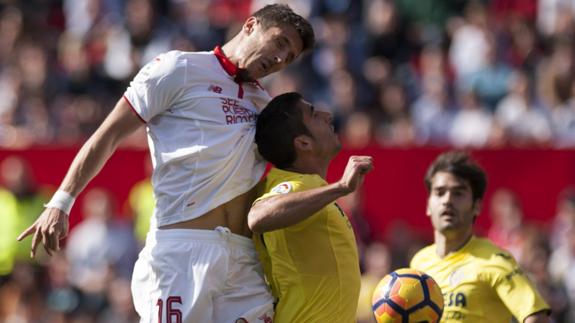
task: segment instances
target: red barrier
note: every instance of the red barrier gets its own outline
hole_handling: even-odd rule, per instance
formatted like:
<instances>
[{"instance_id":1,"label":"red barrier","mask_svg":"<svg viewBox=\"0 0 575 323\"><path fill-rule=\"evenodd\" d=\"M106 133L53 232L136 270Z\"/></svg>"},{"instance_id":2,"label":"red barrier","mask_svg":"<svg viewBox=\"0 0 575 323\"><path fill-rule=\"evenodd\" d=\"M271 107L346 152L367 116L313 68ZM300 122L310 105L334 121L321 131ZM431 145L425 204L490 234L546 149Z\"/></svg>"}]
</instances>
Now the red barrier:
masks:
<instances>
[{"instance_id":1,"label":"red barrier","mask_svg":"<svg viewBox=\"0 0 575 323\"><path fill-rule=\"evenodd\" d=\"M376 169L366 179L363 192L363 207L362 212L374 232L383 233L393 219L402 219L416 230L431 233L425 211L426 192L423 182L423 177L429 164L443 150L433 149L389 149L373 148L360 151L342 151L331 165L328 177L329 182L335 180L341 175L350 155L373 155ZM490 198L496 188L505 187L516 192L522 203L527 218L535 221L548 222L554 215L557 197L560 191L569 185L575 185L575 151L559 150L479 150L471 153L488 172L489 182L484 209L478 221L479 228L486 229L491 222L487 215ZM145 159L149 158L147 150L121 150L116 153L88 187L104 187L114 192L120 206L124 203L133 184L145 177ZM25 151L0 151L0 160L12 154L21 156L30 162L34 172L34 176L38 183L55 187L60 183L77 150L68 148L39 148ZM80 220L81 194L77 205L72 212L72 225Z\"/></svg>"},{"instance_id":2,"label":"red barrier","mask_svg":"<svg viewBox=\"0 0 575 323\"><path fill-rule=\"evenodd\" d=\"M364 204L363 214L375 233L385 233L386 226L394 219L402 219L416 230L431 233L430 223L425 214L425 210L427 194L423 180L427 167L443 150L433 149L367 149L362 151L343 151L331 165L328 180L335 180L343 170L350 155L368 154L374 156L375 170L365 179L363 200ZM483 231L490 225L491 221L488 215L491 195L498 188L507 188L517 193L523 207L526 216L529 220L549 223L554 215L558 193L566 187L575 184L575 151L557 150L480 150L472 152L472 155L487 172L489 181L482 212L477 223L479 230Z\"/></svg>"}]
</instances>

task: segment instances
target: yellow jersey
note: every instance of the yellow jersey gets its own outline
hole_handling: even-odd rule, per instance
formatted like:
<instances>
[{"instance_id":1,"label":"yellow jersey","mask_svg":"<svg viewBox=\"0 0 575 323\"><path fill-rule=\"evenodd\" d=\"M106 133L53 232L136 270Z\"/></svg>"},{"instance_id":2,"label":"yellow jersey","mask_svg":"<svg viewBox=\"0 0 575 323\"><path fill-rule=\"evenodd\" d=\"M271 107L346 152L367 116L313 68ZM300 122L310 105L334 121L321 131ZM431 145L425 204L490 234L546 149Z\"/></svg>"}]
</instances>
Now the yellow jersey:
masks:
<instances>
[{"instance_id":1,"label":"yellow jersey","mask_svg":"<svg viewBox=\"0 0 575 323\"><path fill-rule=\"evenodd\" d=\"M487 239L473 237L459 250L449 254L442 259L436 254L436 244L428 246L417 253L411 261L411 267L425 272L434 278L442 290L445 306L441 322L472 322L509 323L513 315L520 322L530 315L542 311L548 311L549 307L526 276L518 266L514 258L507 252L499 248Z\"/></svg>"},{"instance_id":2,"label":"yellow jersey","mask_svg":"<svg viewBox=\"0 0 575 323\"><path fill-rule=\"evenodd\" d=\"M358 254L353 229L347 217L334 201L308 218L292 226L258 235L254 235L254 241L268 281L276 301L274 323L336 322L355 322L360 286L360 274ZM303 174L272 168L266 178L262 193L256 201L275 195L303 191L326 185L328 184L318 175Z\"/></svg>"}]
</instances>

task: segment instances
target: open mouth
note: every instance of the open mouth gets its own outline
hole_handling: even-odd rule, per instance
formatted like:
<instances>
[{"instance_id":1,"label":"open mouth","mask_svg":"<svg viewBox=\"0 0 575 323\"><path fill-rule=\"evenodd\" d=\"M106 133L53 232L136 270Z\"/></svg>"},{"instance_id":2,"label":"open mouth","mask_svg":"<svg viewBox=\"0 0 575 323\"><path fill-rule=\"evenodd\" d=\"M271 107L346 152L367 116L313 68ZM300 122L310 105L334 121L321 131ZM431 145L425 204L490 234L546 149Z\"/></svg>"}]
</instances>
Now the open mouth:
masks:
<instances>
[{"instance_id":1,"label":"open mouth","mask_svg":"<svg viewBox=\"0 0 575 323\"><path fill-rule=\"evenodd\" d=\"M440 215L443 217L449 217L451 218L456 216L456 213L452 210L447 210L443 211Z\"/></svg>"}]
</instances>

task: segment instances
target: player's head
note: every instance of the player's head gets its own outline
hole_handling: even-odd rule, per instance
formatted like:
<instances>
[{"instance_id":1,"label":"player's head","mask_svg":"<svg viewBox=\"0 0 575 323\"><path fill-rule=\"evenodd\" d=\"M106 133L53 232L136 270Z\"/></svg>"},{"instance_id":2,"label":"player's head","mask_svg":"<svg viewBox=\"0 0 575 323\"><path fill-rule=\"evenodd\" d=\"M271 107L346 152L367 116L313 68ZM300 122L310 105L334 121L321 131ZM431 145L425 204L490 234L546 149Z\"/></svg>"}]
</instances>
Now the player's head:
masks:
<instances>
[{"instance_id":1,"label":"player's head","mask_svg":"<svg viewBox=\"0 0 575 323\"><path fill-rule=\"evenodd\" d=\"M473 161L469 155L463 152L451 151L440 155L430 166L425 177L425 184L428 191L427 210L427 215L430 216L435 230L444 233L451 231L469 230L473 224L481 209L481 204L487 185L486 174L478 164Z\"/></svg>"},{"instance_id":2,"label":"player's head","mask_svg":"<svg viewBox=\"0 0 575 323\"><path fill-rule=\"evenodd\" d=\"M284 68L297 58L300 54L312 48L315 41L314 31L311 25L306 19L294 13L287 5L277 4L268 5L257 11L245 22L240 33L241 41L235 50L239 60L238 66L247 72L251 78L257 79L268 75Z\"/></svg>"},{"instance_id":3,"label":"player's head","mask_svg":"<svg viewBox=\"0 0 575 323\"><path fill-rule=\"evenodd\" d=\"M290 168L299 156L306 154L322 160L331 160L341 148L339 140L333 129L331 113L321 111L316 111L313 105L304 100L299 93L290 92L275 97L266 107L259 116L257 122L255 140L258 146L258 150L263 157L277 167L283 169Z\"/></svg>"}]
</instances>

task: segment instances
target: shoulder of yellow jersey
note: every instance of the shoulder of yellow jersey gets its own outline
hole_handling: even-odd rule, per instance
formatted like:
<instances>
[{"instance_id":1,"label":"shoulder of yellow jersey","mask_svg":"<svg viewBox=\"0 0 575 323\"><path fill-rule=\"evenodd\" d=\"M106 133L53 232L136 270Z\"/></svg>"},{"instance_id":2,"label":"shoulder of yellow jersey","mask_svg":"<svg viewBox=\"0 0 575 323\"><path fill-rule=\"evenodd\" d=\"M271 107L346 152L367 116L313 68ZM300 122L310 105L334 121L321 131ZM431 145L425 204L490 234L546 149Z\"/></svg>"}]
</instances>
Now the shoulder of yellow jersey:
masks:
<instances>
[{"instance_id":1,"label":"shoulder of yellow jersey","mask_svg":"<svg viewBox=\"0 0 575 323\"><path fill-rule=\"evenodd\" d=\"M476 238L474 242L470 247L469 251L477 260L481 259L485 266L500 269L506 271L506 272L516 270L518 265L514 257L507 251L497 246L491 241L489 239L481 238Z\"/></svg>"},{"instance_id":2,"label":"shoulder of yellow jersey","mask_svg":"<svg viewBox=\"0 0 575 323\"><path fill-rule=\"evenodd\" d=\"M425 247L416 253L413 257L410 263L410 267L414 269L423 269L422 266L427 263L430 263L430 259L431 260L437 257L435 253L435 244L431 244L431 245Z\"/></svg>"}]
</instances>

